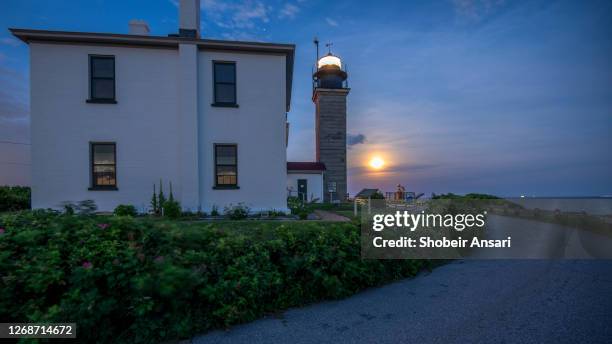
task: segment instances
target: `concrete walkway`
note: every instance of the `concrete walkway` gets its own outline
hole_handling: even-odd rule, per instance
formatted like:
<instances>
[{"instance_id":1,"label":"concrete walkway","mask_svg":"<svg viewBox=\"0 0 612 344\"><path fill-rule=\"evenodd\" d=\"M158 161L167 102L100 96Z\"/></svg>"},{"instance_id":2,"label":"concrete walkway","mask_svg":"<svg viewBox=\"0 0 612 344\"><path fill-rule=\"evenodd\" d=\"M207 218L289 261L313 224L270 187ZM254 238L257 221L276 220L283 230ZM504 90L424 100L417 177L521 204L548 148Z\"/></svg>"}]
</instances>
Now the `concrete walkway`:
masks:
<instances>
[{"instance_id":1,"label":"concrete walkway","mask_svg":"<svg viewBox=\"0 0 612 344\"><path fill-rule=\"evenodd\" d=\"M350 219L346 217L329 211L321 210L315 210L314 212L316 216L318 216L321 220L325 221L346 222L350 221Z\"/></svg>"},{"instance_id":2,"label":"concrete walkway","mask_svg":"<svg viewBox=\"0 0 612 344\"><path fill-rule=\"evenodd\" d=\"M454 262L436 269L431 273L363 292L344 300L323 303L287 311L282 318L266 318L225 331L218 331L194 338L193 343L464 343L490 342L501 343L612 343L612 260L551 261L537 260L467 260Z\"/></svg>"}]
</instances>

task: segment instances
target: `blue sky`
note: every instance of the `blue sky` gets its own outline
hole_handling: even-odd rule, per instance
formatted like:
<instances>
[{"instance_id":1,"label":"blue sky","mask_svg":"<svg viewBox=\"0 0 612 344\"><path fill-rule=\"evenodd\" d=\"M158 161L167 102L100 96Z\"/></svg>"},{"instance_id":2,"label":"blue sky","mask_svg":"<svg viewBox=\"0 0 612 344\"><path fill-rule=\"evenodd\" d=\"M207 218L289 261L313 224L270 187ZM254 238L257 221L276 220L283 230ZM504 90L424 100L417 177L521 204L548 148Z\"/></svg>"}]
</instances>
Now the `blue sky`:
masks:
<instances>
[{"instance_id":1,"label":"blue sky","mask_svg":"<svg viewBox=\"0 0 612 344\"><path fill-rule=\"evenodd\" d=\"M349 192L354 193L363 187L377 187L391 192L398 182L417 192L484 192L502 195L612 195L612 38L612 1L529 1L523 2L492 0L422 1L256 1L202 1L202 29L203 37L297 43L292 109L288 117L292 127L288 155L294 161L314 159L314 108L311 101L310 74L314 59L313 36L317 35L322 43L333 42L333 51L342 57L348 67L350 88L348 123L353 145L349 146ZM28 142L28 55L26 45L12 38L5 28L16 27L60 30L127 33L127 21L135 18L147 20L154 36L177 32L177 9L173 1L3 1L0 7L0 109L0 141ZM0 184L9 180L28 180L28 145L0 143ZM373 154L383 156L387 163L383 171L373 172L366 165Z\"/></svg>"}]
</instances>

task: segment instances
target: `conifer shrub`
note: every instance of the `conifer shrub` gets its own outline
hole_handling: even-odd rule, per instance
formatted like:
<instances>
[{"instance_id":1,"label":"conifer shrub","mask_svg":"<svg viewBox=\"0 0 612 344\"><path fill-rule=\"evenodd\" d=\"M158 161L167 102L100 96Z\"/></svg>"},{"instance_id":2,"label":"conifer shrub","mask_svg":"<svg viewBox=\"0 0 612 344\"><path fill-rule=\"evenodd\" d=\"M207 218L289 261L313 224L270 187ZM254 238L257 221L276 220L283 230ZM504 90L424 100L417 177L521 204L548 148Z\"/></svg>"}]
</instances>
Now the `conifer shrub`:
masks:
<instances>
[{"instance_id":1,"label":"conifer shrub","mask_svg":"<svg viewBox=\"0 0 612 344\"><path fill-rule=\"evenodd\" d=\"M180 217L182 213L181 207L179 203L179 202L176 201L172 199L173 200L168 200L163 203L164 216L169 218L172 219L176 219Z\"/></svg>"}]
</instances>

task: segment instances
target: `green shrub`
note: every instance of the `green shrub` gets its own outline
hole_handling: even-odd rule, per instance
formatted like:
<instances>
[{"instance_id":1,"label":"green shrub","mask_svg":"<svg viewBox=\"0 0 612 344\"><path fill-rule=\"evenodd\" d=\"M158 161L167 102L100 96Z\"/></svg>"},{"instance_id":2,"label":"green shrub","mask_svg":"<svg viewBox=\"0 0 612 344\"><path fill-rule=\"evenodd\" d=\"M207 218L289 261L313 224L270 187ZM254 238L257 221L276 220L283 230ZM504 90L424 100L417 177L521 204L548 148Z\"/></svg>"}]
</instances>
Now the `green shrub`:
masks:
<instances>
[{"instance_id":1,"label":"green shrub","mask_svg":"<svg viewBox=\"0 0 612 344\"><path fill-rule=\"evenodd\" d=\"M83 200L76 203L69 201L65 201L61 203L62 209L63 207L64 214L69 215L79 214L82 215L92 215L96 213L97 207L95 201L91 200Z\"/></svg>"},{"instance_id":2,"label":"green shrub","mask_svg":"<svg viewBox=\"0 0 612 344\"><path fill-rule=\"evenodd\" d=\"M287 204L292 214L297 214L300 209L304 207L304 202L297 197L291 196L287 198Z\"/></svg>"},{"instance_id":3,"label":"green shrub","mask_svg":"<svg viewBox=\"0 0 612 344\"><path fill-rule=\"evenodd\" d=\"M250 212L250 208L244 204L239 202L236 206L231 204L225 207L224 210L224 215L231 219L232 220L237 220L246 219L248 216Z\"/></svg>"},{"instance_id":4,"label":"green shrub","mask_svg":"<svg viewBox=\"0 0 612 344\"><path fill-rule=\"evenodd\" d=\"M30 187L12 186L0 186L0 212L13 211L24 210L30 208L31 191Z\"/></svg>"},{"instance_id":5,"label":"green shrub","mask_svg":"<svg viewBox=\"0 0 612 344\"><path fill-rule=\"evenodd\" d=\"M287 198L287 204L292 214L297 215L299 219L303 220L307 219L308 215L314 212L315 209L322 209L321 204L315 203L317 201L308 202L304 202L298 198L292 196Z\"/></svg>"},{"instance_id":6,"label":"green shrub","mask_svg":"<svg viewBox=\"0 0 612 344\"><path fill-rule=\"evenodd\" d=\"M274 209L260 213L262 217L266 217L273 218L286 216L286 214L285 212Z\"/></svg>"},{"instance_id":7,"label":"green shrub","mask_svg":"<svg viewBox=\"0 0 612 344\"><path fill-rule=\"evenodd\" d=\"M163 211L164 216L173 219L179 218L180 217L182 212L181 207L179 202L172 200L166 200L163 204Z\"/></svg>"},{"instance_id":8,"label":"green shrub","mask_svg":"<svg viewBox=\"0 0 612 344\"><path fill-rule=\"evenodd\" d=\"M181 219L188 220L196 220L201 219L201 218L206 216L206 214L204 212L200 211L195 212L190 210L185 210L181 212Z\"/></svg>"},{"instance_id":9,"label":"green shrub","mask_svg":"<svg viewBox=\"0 0 612 344\"><path fill-rule=\"evenodd\" d=\"M115 343L147 343L186 338L198 333L256 319L266 314L322 300L346 297L363 289L408 276L414 276L427 262L410 260L362 260L360 253L360 228L354 223L266 222L193 223L162 221L147 218L64 215L45 211L27 211L0 215L0 309L0 318L5 322L77 322L80 342Z\"/></svg>"},{"instance_id":10,"label":"green shrub","mask_svg":"<svg viewBox=\"0 0 612 344\"><path fill-rule=\"evenodd\" d=\"M78 208L79 214L86 215L93 215L96 211L98 209L96 204L94 200L85 200L78 202Z\"/></svg>"},{"instance_id":11,"label":"green shrub","mask_svg":"<svg viewBox=\"0 0 612 344\"><path fill-rule=\"evenodd\" d=\"M137 211L134 205L124 205L122 204L117 206L114 210L114 214L117 216L137 216Z\"/></svg>"},{"instance_id":12,"label":"green shrub","mask_svg":"<svg viewBox=\"0 0 612 344\"><path fill-rule=\"evenodd\" d=\"M464 196L458 195L451 193L437 195L434 193L432 193L432 199L455 199L453 200L460 199L486 199L484 200L500 199L499 197L492 195L487 194L469 193Z\"/></svg>"},{"instance_id":13,"label":"green shrub","mask_svg":"<svg viewBox=\"0 0 612 344\"><path fill-rule=\"evenodd\" d=\"M69 202L67 201L62 203L62 207L65 215L73 215L76 213L77 205L72 202Z\"/></svg>"},{"instance_id":14,"label":"green shrub","mask_svg":"<svg viewBox=\"0 0 612 344\"><path fill-rule=\"evenodd\" d=\"M215 217L220 215L219 214L218 207L215 205L213 205L211 211L211 216Z\"/></svg>"},{"instance_id":15,"label":"green shrub","mask_svg":"<svg viewBox=\"0 0 612 344\"><path fill-rule=\"evenodd\" d=\"M304 208L305 209L300 209L297 213L299 219L301 220L305 220L307 219L310 212Z\"/></svg>"}]
</instances>

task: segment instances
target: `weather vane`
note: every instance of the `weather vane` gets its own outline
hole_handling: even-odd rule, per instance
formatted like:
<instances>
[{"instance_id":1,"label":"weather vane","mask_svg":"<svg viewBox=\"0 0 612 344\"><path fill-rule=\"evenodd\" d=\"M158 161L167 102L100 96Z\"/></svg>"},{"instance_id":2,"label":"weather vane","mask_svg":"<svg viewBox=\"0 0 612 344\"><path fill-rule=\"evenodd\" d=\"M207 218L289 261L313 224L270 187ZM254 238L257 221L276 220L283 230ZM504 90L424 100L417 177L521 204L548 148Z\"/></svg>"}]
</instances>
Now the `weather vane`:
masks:
<instances>
[{"instance_id":1,"label":"weather vane","mask_svg":"<svg viewBox=\"0 0 612 344\"><path fill-rule=\"evenodd\" d=\"M331 54L331 48L333 44L332 42L328 42L327 44L326 42L326 46L328 49L328 53Z\"/></svg>"}]
</instances>

